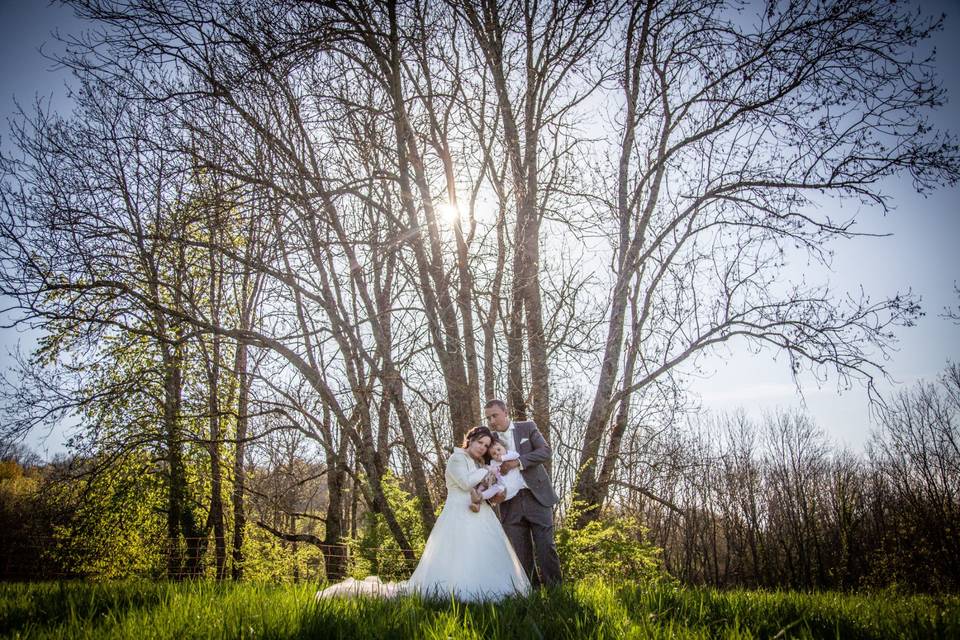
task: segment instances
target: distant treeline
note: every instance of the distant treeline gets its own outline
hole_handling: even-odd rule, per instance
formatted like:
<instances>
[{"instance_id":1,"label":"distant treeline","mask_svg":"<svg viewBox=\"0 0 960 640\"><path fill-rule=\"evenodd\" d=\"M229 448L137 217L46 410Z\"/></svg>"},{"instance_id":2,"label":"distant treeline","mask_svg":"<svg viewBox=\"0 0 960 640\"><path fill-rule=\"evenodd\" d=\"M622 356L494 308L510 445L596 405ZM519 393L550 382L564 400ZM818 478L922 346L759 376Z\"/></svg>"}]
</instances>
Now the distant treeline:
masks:
<instances>
[{"instance_id":1,"label":"distant treeline","mask_svg":"<svg viewBox=\"0 0 960 640\"><path fill-rule=\"evenodd\" d=\"M879 414L879 425L862 456L834 448L823 432L804 414L777 414L756 425L738 414L704 422L687 443L681 470L649 478L647 487L681 507L679 512L647 499L636 504L656 544L662 546L667 569L684 582L722 586L753 586L813 589L897 586L926 591L957 591L960 583L960 367L952 364L936 383L923 383L899 393Z\"/></svg>"},{"instance_id":2,"label":"distant treeline","mask_svg":"<svg viewBox=\"0 0 960 640\"><path fill-rule=\"evenodd\" d=\"M0 325L29 328L37 339L0 378L0 448L59 424L73 424L68 458L41 464L15 452L4 469L2 523L7 577L48 575L339 579L349 572L403 575L436 521L448 451L482 420L484 401L499 396L515 419L534 419L553 451L551 477L563 495L558 543L568 576L635 577L656 565L650 542L663 548L661 564L683 580L735 584L852 586L896 583L927 590L956 587L956 496L956 469L956 420L924 422L920 407L889 408L881 435L865 458L835 454L804 418L785 415L750 429L733 418L689 428L688 372L718 351L775 353L796 375L811 371L851 387L880 379L899 332L922 316L918 297L907 291L844 291L828 282L832 251L856 233L858 212L840 221L836 213L890 208L897 179L924 193L960 181L960 153L950 132L930 126L933 111L948 98L924 53L944 20L886 0L770 3L712 2L301 2L205 0L67 1L91 30L69 39L58 62L73 72L69 112L40 103L13 118L0 158Z\"/></svg>"},{"instance_id":3,"label":"distant treeline","mask_svg":"<svg viewBox=\"0 0 960 640\"><path fill-rule=\"evenodd\" d=\"M932 592L957 591L960 586L960 367L952 364L938 380L903 391L878 413L878 425L863 455L835 449L821 429L802 413L772 414L757 424L740 413L703 417L686 428L673 429L647 440L649 457L624 472L636 485L623 487L598 524L584 534L576 525L577 509L565 504L559 538L568 571L627 577L656 563L681 582L719 586L819 589L899 588ZM0 546L5 561L0 570L2 579L81 577L165 576L164 485L150 470L148 460L97 470L94 460L74 459L43 463L21 447L9 450L0 467ZM243 554L247 578L324 580L324 556L342 552L339 564L355 573L403 577L425 539L416 501L403 477L386 474L385 493L413 550L400 549L381 516L366 509L359 485L344 487L346 537L343 548L324 547L323 515L329 507L324 465L304 457L303 439L282 431L258 445L259 456L248 466L250 517ZM180 577L216 576L208 538L193 541L199 555L195 570ZM197 466L196 487L203 488L202 466Z\"/></svg>"}]
</instances>

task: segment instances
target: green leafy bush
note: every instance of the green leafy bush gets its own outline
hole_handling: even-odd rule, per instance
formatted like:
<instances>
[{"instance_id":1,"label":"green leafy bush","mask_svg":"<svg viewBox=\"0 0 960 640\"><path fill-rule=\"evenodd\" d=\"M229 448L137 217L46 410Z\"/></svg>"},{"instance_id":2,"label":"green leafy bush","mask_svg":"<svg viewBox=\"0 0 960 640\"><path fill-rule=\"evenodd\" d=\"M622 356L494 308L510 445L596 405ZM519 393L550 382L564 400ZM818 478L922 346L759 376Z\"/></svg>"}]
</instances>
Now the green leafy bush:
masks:
<instances>
[{"instance_id":1,"label":"green leafy bush","mask_svg":"<svg viewBox=\"0 0 960 640\"><path fill-rule=\"evenodd\" d=\"M135 577L159 578L164 573L164 488L162 479L155 473L146 455L131 455L126 459L80 481L52 483L47 488L47 492L69 517L53 526L53 539L47 552L67 573L96 579L112 579Z\"/></svg>"},{"instance_id":2,"label":"green leafy bush","mask_svg":"<svg viewBox=\"0 0 960 640\"><path fill-rule=\"evenodd\" d=\"M351 559L348 572L352 577L361 578L375 574L385 580L400 580L408 578L414 567L390 532L385 519L381 514L367 512L364 525L356 538L346 538ZM425 543L425 536L419 514L417 498L402 488L398 478L388 471L383 480L384 493L397 518L398 523L412 546L415 556L419 558Z\"/></svg>"},{"instance_id":3,"label":"green leafy bush","mask_svg":"<svg viewBox=\"0 0 960 640\"><path fill-rule=\"evenodd\" d=\"M633 580L662 580L668 578L661 563L661 550L648 542L648 531L637 518L605 511L583 526L574 526L586 507L583 503L575 502L566 513L564 525L557 532L556 541L565 580L577 581L587 578L599 578L616 581Z\"/></svg>"}]
</instances>

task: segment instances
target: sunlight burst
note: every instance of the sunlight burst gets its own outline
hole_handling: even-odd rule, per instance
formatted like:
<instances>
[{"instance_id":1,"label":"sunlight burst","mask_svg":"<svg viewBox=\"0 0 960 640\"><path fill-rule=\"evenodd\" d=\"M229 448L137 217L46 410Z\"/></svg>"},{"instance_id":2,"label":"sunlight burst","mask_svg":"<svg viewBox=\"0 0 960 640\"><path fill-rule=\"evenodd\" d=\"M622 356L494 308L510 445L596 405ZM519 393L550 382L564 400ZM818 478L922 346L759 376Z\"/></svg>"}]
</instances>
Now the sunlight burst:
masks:
<instances>
[{"instance_id":1,"label":"sunlight burst","mask_svg":"<svg viewBox=\"0 0 960 640\"><path fill-rule=\"evenodd\" d=\"M452 227L459 222L460 216L460 211L457 205L449 203L441 203L437 208L439 218L447 227Z\"/></svg>"}]
</instances>

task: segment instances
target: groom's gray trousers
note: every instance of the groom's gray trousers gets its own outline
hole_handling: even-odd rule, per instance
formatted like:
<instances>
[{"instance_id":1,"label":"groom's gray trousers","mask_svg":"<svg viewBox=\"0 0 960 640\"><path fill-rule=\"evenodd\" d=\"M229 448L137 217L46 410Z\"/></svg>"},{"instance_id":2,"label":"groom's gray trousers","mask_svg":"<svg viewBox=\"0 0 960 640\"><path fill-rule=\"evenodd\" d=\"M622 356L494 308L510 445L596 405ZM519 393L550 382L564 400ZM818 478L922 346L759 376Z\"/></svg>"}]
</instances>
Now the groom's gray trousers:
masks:
<instances>
[{"instance_id":1,"label":"groom's gray trousers","mask_svg":"<svg viewBox=\"0 0 960 640\"><path fill-rule=\"evenodd\" d=\"M554 586L560 584L561 580L560 562L555 543L552 513L552 507L543 505L537 500L529 489L523 489L512 498L499 505L500 517L504 530L529 578L534 585Z\"/></svg>"}]
</instances>

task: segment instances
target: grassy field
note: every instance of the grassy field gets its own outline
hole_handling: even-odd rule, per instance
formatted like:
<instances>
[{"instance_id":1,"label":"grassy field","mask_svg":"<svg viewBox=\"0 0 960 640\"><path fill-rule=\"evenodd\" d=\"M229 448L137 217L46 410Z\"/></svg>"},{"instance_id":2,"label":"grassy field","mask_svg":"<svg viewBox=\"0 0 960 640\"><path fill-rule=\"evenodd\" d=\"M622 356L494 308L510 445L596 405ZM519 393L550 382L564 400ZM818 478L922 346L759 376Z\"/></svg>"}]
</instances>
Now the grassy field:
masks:
<instances>
[{"instance_id":1,"label":"grassy field","mask_svg":"<svg viewBox=\"0 0 960 640\"><path fill-rule=\"evenodd\" d=\"M493 606L427 602L413 598L392 601L338 600L314 603L314 586L294 585L135 582L131 583L49 583L0 585L0 636L18 638L482 638L503 639L624 638L960 638L960 598L936 598L883 593L870 595L781 593L750 591L721 592L664 586L624 585L616 588L597 583L584 583Z\"/></svg>"}]
</instances>

